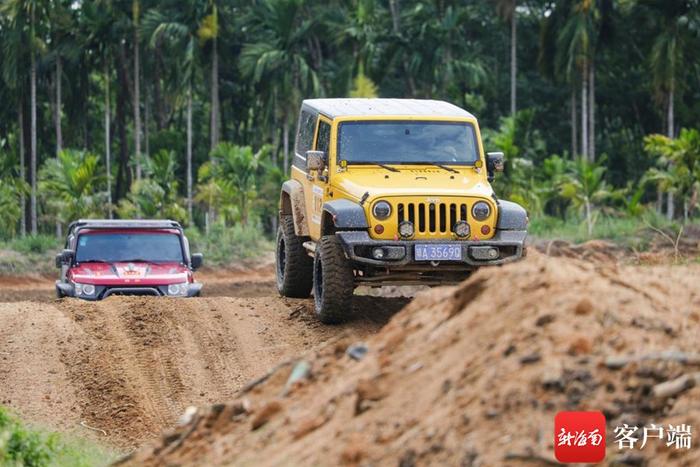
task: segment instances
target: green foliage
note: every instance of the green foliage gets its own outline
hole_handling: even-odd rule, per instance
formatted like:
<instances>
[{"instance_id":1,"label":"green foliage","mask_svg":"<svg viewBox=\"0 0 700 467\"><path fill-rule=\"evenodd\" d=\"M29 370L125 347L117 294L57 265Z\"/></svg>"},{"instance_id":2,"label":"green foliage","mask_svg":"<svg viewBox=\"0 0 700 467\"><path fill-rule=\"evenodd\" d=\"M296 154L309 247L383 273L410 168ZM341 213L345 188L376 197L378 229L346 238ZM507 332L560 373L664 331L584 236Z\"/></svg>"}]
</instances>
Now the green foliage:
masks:
<instances>
[{"instance_id":1,"label":"green foliage","mask_svg":"<svg viewBox=\"0 0 700 467\"><path fill-rule=\"evenodd\" d=\"M571 164L560 185L560 194L566 199L571 201L573 207L583 214L589 238L593 235L593 229L599 213L600 205L611 197L612 193L609 186L603 177L606 168L599 164L589 162L581 157Z\"/></svg>"},{"instance_id":2,"label":"green foliage","mask_svg":"<svg viewBox=\"0 0 700 467\"><path fill-rule=\"evenodd\" d=\"M118 215L122 218L130 218L145 219L149 218L164 219L170 219L185 222L188 214L182 204L182 200L178 195L178 183L176 175L177 164L175 153L171 151L162 150L150 158L145 156L142 161L142 169L145 177L133 183L126 198L120 201L117 210Z\"/></svg>"},{"instance_id":3,"label":"green foliage","mask_svg":"<svg viewBox=\"0 0 700 467\"><path fill-rule=\"evenodd\" d=\"M86 152L66 149L62 151L55 159L48 159L40 172L40 183L39 187L44 201L51 216L62 223L66 223L80 218L97 217L104 217L106 213L105 202L107 198L103 184L105 178L100 169L97 156Z\"/></svg>"},{"instance_id":4,"label":"green foliage","mask_svg":"<svg viewBox=\"0 0 700 467\"><path fill-rule=\"evenodd\" d=\"M14 239L7 244L10 249L26 254L36 253L42 255L56 250L59 248L61 241L54 236L44 235L30 236Z\"/></svg>"},{"instance_id":5,"label":"green foliage","mask_svg":"<svg viewBox=\"0 0 700 467\"><path fill-rule=\"evenodd\" d=\"M672 139L662 135L650 135L645 138L645 150L654 156L658 157L657 167L649 170L645 179L656 183L660 189L677 194L683 203L685 220L692 215L698 205L698 198L700 190L700 131L693 129L683 129L678 138Z\"/></svg>"},{"instance_id":6,"label":"green foliage","mask_svg":"<svg viewBox=\"0 0 700 467\"><path fill-rule=\"evenodd\" d=\"M0 406L0 465L36 467L51 466L74 466L81 467L106 465L113 460L114 454L99 448L92 443L70 440L64 438L54 433L47 433L26 427L6 410Z\"/></svg>"},{"instance_id":7,"label":"green foliage","mask_svg":"<svg viewBox=\"0 0 700 467\"><path fill-rule=\"evenodd\" d=\"M220 216L220 220L224 226L238 222L247 225L254 208L258 207L265 211L269 211L267 204L271 201L276 203L278 194L271 199L260 197L259 192L264 189L268 195L271 190L270 181L280 182L280 171L270 163L270 147L265 147L254 153L251 147L242 147L227 143L221 143L212 152L212 161L203 165L199 172L200 189L195 200L209 206L216 206Z\"/></svg>"},{"instance_id":8,"label":"green foliage","mask_svg":"<svg viewBox=\"0 0 700 467\"><path fill-rule=\"evenodd\" d=\"M191 250L204 253L207 266L216 267L225 267L233 265L243 260L258 259L270 254L273 250L273 242L261 234L263 226L258 222L246 225L238 224L232 227L226 227L221 224L217 224L212 227L208 236L196 229L188 229L186 233L190 242Z\"/></svg>"}]
</instances>

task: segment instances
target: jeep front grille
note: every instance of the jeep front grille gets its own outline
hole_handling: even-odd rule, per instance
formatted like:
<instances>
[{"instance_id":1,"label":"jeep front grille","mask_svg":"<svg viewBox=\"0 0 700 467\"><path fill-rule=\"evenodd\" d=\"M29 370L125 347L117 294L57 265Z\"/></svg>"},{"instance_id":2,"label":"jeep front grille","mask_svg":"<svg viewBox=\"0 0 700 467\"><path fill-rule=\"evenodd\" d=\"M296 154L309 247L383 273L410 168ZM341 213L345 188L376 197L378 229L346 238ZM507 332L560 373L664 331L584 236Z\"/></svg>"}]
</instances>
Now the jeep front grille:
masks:
<instances>
[{"instance_id":1,"label":"jeep front grille","mask_svg":"<svg viewBox=\"0 0 700 467\"><path fill-rule=\"evenodd\" d=\"M431 234L452 232L454 225L460 220L467 220L467 204L463 203L398 203L397 207L398 223L408 220L414 224L416 233L421 234L431 233Z\"/></svg>"}]
</instances>

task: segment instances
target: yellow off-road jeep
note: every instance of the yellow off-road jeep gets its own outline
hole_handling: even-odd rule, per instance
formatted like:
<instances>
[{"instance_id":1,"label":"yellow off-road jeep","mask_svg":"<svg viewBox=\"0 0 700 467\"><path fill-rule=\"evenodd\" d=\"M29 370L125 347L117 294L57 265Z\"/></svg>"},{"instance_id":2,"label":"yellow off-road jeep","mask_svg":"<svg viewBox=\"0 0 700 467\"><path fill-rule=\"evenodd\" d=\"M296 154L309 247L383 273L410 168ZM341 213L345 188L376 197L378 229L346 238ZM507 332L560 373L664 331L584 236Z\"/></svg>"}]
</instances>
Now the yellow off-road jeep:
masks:
<instances>
[{"instance_id":1,"label":"yellow off-road jeep","mask_svg":"<svg viewBox=\"0 0 700 467\"><path fill-rule=\"evenodd\" d=\"M503 169L503 153L484 153L476 118L461 108L442 101L394 99L312 99L303 101L299 119L291 178L283 184L280 199L280 226L277 237L276 260L277 287L281 295L291 297L308 297L313 289L316 316L324 323L337 323L350 312L354 288L359 285L416 284L434 285L459 282L480 266L501 264L522 258L528 220L525 210L517 204L497 199L490 185L495 173Z\"/></svg>"}]
</instances>

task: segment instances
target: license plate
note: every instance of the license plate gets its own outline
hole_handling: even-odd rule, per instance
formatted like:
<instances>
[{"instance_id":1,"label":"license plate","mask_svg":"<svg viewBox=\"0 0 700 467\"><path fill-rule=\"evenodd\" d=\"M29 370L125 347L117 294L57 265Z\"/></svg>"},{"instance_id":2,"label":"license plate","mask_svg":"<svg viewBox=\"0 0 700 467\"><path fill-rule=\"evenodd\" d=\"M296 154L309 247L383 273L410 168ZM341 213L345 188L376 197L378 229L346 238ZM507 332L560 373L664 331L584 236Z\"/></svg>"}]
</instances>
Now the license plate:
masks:
<instances>
[{"instance_id":1,"label":"license plate","mask_svg":"<svg viewBox=\"0 0 700 467\"><path fill-rule=\"evenodd\" d=\"M462 249L460 245L442 244L417 244L415 247L415 254L414 256L416 261L458 261L462 260Z\"/></svg>"}]
</instances>

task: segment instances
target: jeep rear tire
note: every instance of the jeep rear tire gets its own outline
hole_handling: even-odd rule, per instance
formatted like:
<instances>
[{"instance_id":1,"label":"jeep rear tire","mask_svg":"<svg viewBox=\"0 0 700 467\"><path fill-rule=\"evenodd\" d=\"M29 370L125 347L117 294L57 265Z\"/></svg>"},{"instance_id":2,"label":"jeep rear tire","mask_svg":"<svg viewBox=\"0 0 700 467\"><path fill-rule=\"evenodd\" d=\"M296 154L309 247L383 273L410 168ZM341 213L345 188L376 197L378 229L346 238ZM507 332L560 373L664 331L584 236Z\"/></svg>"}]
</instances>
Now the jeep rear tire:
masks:
<instances>
[{"instance_id":1,"label":"jeep rear tire","mask_svg":"<svg viewBox=\"0 0 700 467\"><path fill-rule=\"evenodd\" d=\"M350 263L346 258L339 240L335 235L323 236L317 245L314 260L313 273L314 307L315 313L318 319L325 324L336 324L347 318L351 311L354 286L354 279L353 270Z\"/></svg>"},{"instance_id":2,"label":"jeep rear tire","mask_svg":"<svg viewBox=\"0 0 700 467\"><path fill-rule=\"evenodd\" d=\"M303 240L295 234L293 216L284 214L280 219L280 225L278 229L276 245L276 280L278 291L282 296L296 298L309 298L312 286L313 260L308 254L303 245Z\"/></svg>"}]
</instances>

